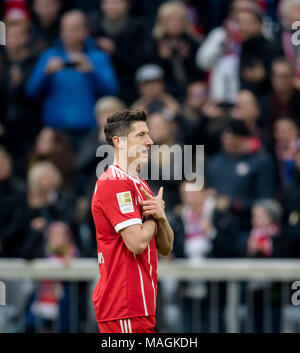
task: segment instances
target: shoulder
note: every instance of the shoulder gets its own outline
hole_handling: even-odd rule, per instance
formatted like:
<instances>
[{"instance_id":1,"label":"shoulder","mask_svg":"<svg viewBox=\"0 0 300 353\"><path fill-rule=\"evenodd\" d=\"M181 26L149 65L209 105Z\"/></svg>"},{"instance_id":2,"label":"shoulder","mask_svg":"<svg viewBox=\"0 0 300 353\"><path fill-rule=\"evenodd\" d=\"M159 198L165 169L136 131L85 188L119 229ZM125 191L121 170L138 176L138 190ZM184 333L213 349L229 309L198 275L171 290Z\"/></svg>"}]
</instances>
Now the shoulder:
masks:
<instances>
[{"instance_id":1,"label":"shoulder","mask_svg":"<svg viewBox=\"0 0 300 353\"><path fill-rule=\"evenodd\" d=\"M144 179L140 179L141 185L146 188L147 192L148 190L149 192L153 197L153 193L149 185Z\"/></svg>"},{"instance_id":2,"label":"shoulder","mask_svg":"<svg viewBox=\"0 0 300 353\"><path fill-rule=\"evenodd\" d=\"M98 178L96 186L98 192L102 195L110 195L115 192L122 191L127 188L131 190L133 186L133 183L131 179L124 173L117 168L111 166Z\"/></svg>"},{"instance_id":3,"label":"shoulder","mask_svg":"<svg viewBox=\"0 0 300 353\"><path fill-rule=\"evenodd\" d=\"M212 41L216 40L216 41L220 40L224 40L226 36L226 32L224 28L221 26L216 28L215 28L210 31L204 41L206 42L210 42L212 39Z\"/></svg>"}]
</instances>

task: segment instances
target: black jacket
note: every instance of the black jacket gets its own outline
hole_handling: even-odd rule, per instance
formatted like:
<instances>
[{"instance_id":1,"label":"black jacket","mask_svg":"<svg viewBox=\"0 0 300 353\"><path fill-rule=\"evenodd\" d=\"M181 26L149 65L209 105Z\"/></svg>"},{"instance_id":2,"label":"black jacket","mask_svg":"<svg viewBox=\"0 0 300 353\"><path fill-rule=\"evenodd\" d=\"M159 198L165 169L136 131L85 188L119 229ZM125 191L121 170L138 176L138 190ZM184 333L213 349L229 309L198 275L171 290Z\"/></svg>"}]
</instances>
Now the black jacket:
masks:
<instances>
[{"instance_id":1,"label":"black jacket","mask_svg":"<svg viewBox=\"0 0 300 353\"><path fill-rule=\"evenodd\" d=\"M2 245L2 251L0 251L0 257L18 257L20 254L20 247L26 235L28 223L26 218L24 215L24 210L26 207L26 196L24 190L15 179L11 178L0 182L0 241Z\"/></svg>"},{"instance_id":2,"label":"black jacket","mask_svg":"<svg viewBox=\"0 0 300 353\"><path fill-rule=\"evenodd\" d=\"M272 59L272 54L269 42L262 36L258 36L249 39L242 44L240 59L240 79L241 89L246 89L251 91L258 96L266 92L270 89L270 84L269 80L270 74L270 70ZM247 68L252 66L257 61L261 62L265 70L265 75L264 79L258 82L254 83L250 82L246 80L242 77L242 73L243 69Z\"/></svg>"},{"instance_id":3,"label":"black jacket","mask_svg":"<svg viewBox=\"0 0 300 353\"><path fill-rule=\"evenodd\" d=\"M128 23L122 32L113 36L109 34L101 24L103 19L99 18L97 20L97 25L92 34L96 40L100 37L107 37L115 42L116 50L111 56L114 68L116 72L120 85L120 91L119 96L128 104L132 104L135 100L137 96L136 88L134 82L134 76L137 69L146 63L149 51L148 45L149 41L148 37L145 32L142 24L138 20L129 19Z\"/></svg>"},{"instance_id":4,"label":"black jacket","mask_svg":"<svg viewBox=\"0 0 300 353\"><path fill-rule=\"evenodd\" d=\"M283 224L283 233L289 245L289 255L296 258L300 257L300 172L297 170L294 181L288 186L284 193L283 202L284 211Z\"/></svg>"},{"instance_id":5,"label":"black jacket","mask_svg":"<svg viewBox=\"0 0 300 353\"><path fill-rule=\"evenodd\" d=\"M39 117L39 103L28 98L25 93L25 85L32 71L36 62L36 56L31 56L16 65L21 71L23 75L23 81L17 86L13 87L11 80L10 71L14 64L3 54L0 58L0 107L1 111L0 122L4 127L5 131L4 137L0 138L0 143L4 144L14 158L23 157L28 152L34 141L34 140L40 129L41 125Z\"/></svg>"}]
</instances>

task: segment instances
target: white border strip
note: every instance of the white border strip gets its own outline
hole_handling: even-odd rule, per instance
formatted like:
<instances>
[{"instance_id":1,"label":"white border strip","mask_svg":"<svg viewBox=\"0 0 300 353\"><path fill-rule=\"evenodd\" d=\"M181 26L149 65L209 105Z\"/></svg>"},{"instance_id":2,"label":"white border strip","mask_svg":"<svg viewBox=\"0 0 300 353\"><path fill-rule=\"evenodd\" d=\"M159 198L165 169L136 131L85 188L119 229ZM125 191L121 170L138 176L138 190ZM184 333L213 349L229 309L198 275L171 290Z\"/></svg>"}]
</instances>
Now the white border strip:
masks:
<instances>
[{"instance_id":1,"label":"white border strip","mask_svg":"<svg viewBox=\"0 0 300 353\"><path fill-rule=\"evenodd\" d=\"M130 319L127 320L128 322L129 333L132 333L132 329Z\"/></svg>"},{"instance_id":2,"label":"white border strip","mask_svg":"<svg viewBox=\"0 0 300 353\"><path fill-rule=\"evenodd\" d=\"M120 325L122 332L123 333L124 333L123 324L122 320L120 320Z\"/></svg>"},{"instance_id":3,"label":"white border strip","mask_svg":"<svg viewBox=\"0 0 300 353\"><path fill-rule=\"evenodd\" d=\"M139 218L131 218L133 219L129 219L118 224L114 227L116 232L118 233L121 230L129 226L137 224L142 224L142 220Z\"/></svg>"},{"instance_id":4,"label":"white border strip","mask_svg":"<svg viewBox=\"0 0 300 353\"><path fill-rule=\"evenodd\" d=\"M148 316L148 314L146 302L144 290L143 278L142 275L139 264L136 261L138 268L140 277L141 287L142 294L144 306L145 312L145 316Z\"/></svg>"}]
</instances>

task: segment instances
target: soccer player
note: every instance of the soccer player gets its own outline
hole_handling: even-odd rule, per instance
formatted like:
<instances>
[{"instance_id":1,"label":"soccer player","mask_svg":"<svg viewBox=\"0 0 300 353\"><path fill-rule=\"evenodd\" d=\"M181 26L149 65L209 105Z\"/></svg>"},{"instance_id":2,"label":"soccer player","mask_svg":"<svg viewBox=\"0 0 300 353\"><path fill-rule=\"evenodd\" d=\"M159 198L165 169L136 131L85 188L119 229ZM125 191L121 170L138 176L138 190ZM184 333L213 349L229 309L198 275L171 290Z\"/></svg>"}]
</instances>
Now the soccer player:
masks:
<instances>
[{"instance_id":1,"label":"soccer player","mask_svg":"<svg viewBox=\"0 0 300 353\"><path fill-rule=\"evenodd\" d=\"M153 142L150 137L147 125L145 112L125 110L114 114L109 117L105 126L105 134L107 142L114 147L115 156L114 162L99 178L96 185L91 207L96 229L98 258L100 277L93 294L93 300L97 322L101 333L155 333L155 315L157 292L157 251L164 256L168 255L172 249L174 236L164 211L163 188L160 189L158 194L155 198L147 183L137 176L141 165L148 162L148 153Z\"/></svg>"}]
</instances>

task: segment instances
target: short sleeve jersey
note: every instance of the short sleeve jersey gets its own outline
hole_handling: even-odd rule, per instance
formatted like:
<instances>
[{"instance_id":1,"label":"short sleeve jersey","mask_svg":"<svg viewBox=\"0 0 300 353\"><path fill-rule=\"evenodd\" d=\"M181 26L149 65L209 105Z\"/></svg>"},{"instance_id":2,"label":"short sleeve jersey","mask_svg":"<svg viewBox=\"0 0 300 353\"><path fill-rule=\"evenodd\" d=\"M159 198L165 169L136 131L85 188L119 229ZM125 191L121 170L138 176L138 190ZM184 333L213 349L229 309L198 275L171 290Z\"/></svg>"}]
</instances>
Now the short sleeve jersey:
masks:
<instances>
[{"instance_id":1,"label":"short sleeve jersey","mask_svg":"<svg viewBox=\"0 0 300 353\"><path fill-rule=\"evenodd\" d=\"M138 177L134 177L128 174L116 165L112 165L101 175L96 184L91 207L96 229L98 260L100 277L92 296L97 321L101 322L127 318L155 315L157 291L157 251L154 236L145 250L140 254L135 254L127 248L119 232L126 227L137 224L142 224L143 220L141 207L138 202L144 199L141 188L146 189L152 196L153 194L146 182Z\"/></svg>"}]
</instances>

